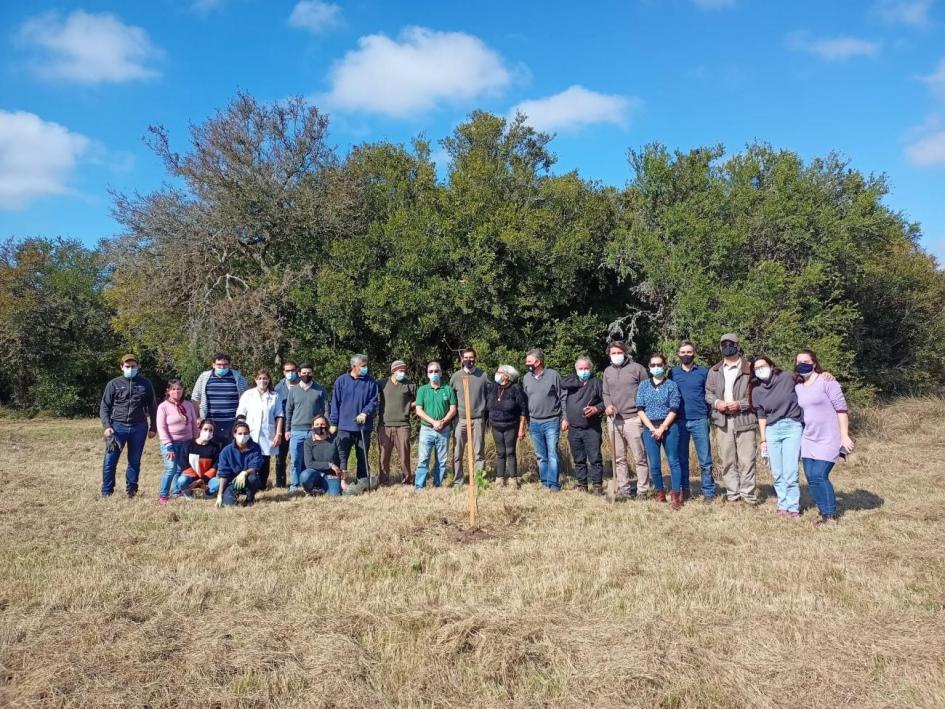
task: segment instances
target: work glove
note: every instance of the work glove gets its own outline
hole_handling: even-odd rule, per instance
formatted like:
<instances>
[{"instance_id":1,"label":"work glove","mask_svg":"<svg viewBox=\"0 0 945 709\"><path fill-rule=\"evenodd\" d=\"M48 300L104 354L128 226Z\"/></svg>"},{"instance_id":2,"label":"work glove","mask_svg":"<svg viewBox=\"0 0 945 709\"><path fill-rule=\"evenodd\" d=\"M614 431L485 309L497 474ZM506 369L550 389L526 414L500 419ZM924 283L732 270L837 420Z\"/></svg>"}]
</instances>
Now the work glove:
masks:
<instances>
[{"instance_id":1,"label":"work glove","mask_svg":"<svg viewBox=\"0 0 945 709\"><path fill-rule=\"evenodd\" d=\"M234 488L237 492L241 492L245 489L246 485L247 471L244 470L234 478L232 484Z\"/></svg>"},{"instance_id":2,"label":"work glove","mask_svg":"<svg viewBox=\"0 0 945 709\"><path fill-rule=\"evenodd\" d=\"M367 419L367 415L363 413L361 413L356 416L356 421L359 425L363 425L366 421Z\"/></svg>"},{"instance_id":3,"label":"work glove","mask_svg":"<svg viewBox=\"0 0 945 709\"><path fill-rule=\"evenodd\" d=\"M334 436L337 432L337 426L333 425L332 424L329 428L329 433Z\"/></svg>"}]
</instances>

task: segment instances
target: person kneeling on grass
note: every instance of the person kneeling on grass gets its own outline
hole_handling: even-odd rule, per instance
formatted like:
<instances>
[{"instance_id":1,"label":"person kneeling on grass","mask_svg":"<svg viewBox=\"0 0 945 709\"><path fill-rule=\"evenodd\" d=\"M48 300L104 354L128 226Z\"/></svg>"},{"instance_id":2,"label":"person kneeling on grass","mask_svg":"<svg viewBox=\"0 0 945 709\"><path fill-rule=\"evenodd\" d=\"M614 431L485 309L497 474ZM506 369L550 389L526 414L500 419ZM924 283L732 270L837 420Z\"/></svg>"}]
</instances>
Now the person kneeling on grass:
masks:
<instances>
[{"instance_id":1,"label":"person kneeling on grass","mask_svg":"<svg viewBox=\"0 0 945 709\"><path fill-rule=\"evenodd\" d=\"M300 476L300 483L305 492L311 495L321 494L327 491L328 487L326 476L330 474L341 476L340 459L338 450L334 441L329 440L329 426L327 418L323 414L314 418L309 436L304 441L304 460L305 468Z\"/></svg>"},{"instance_id":2,"label":"person kneeling on grass","mask_svg":"<svg viewBox=\"0 0 945 709\"><path fill-rule=\"evenodd\" d=\"M214 438L215 425L211 420L201 420L198 426L198 437L189 444L186 467L178 478L178 487L182 492L184 499L193 500L193 490L204 488L208 496L217 494L219 481L216 477L217 473L217 464L220 451L219 445Z\"/></svg>"},{"instance_id":3,"label":"person kneeling on grass","mask_svg":"<svg viewBox=\"0 0 945 709\"><path fill-rule=\"evenodd\" d=\"M258 474L262 461L261 448L251 438L249 425L244 421L236 422L233 431L233 442L224 447L220 454L217 474L219 485L216 503L218 507L235 505L240 495L245 493L247 505L252 505L256 494L260 488L260 480Z\"/></svg>"}]
</instances>

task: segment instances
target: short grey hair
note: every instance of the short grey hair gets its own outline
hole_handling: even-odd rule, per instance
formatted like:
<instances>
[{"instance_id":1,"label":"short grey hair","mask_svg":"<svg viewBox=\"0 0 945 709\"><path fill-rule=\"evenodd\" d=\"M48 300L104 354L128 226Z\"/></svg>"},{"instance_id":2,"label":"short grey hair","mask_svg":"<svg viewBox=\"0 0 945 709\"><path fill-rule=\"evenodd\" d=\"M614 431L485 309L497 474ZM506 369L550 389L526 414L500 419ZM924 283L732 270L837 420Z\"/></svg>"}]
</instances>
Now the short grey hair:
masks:
<instances>
[{"instance_id":1,"label":"short grey hair","mask_svg":"<svg viewBox=\"0 0 945 709\"><path fill-rule=\"evenodd\" d=\"M545 362L545 355L542 349L538 348L533 348L527 351L526 356L531 356L543 363Z\"/></svg>"},{"instance_id":2,"label":"short grey hair","mask_svg":"<svg viewBox=\"0 0 945 709\"><path fill-rule=\"evenodd\" d=\"M497 368L497 372L508 376L511 381L516 381L520 376L518 371L513 366L509 365L502 365Z\"/></svg>"},{"instance_id":3,"label":"short grey hair","mask_svg":"<svg viewBox=\"0 0 945 709\"><path fill-rule=\"evenodd\" d=\"M358 353L351 356L350 361L350 366L355 366L362 363L366 363L369 361L367 355Z\"/></svg>"},{"instance_id":4,"label":"short grey hair","mask_svg":"<svg viewBox=\"0 0 945 709\"><path fill-rule=\"evenodd\" d=\"M427 370L429 370L431 366L435 365L441 371L442 371L442 367L439 361L430 361L426 366Z\"/></svg>"},{"instance_id":5,"label":"short grey hair","mask_svg":"<svg viewBox=\"0 0 945 709\"><path fill-rule=\"evenodd\" d=\"M589 356L583 355L578 357L575 362L575 367L585 361L589 366L592 371L594 369L594 365L592 361Z\"/></svg>"}]
</instances>

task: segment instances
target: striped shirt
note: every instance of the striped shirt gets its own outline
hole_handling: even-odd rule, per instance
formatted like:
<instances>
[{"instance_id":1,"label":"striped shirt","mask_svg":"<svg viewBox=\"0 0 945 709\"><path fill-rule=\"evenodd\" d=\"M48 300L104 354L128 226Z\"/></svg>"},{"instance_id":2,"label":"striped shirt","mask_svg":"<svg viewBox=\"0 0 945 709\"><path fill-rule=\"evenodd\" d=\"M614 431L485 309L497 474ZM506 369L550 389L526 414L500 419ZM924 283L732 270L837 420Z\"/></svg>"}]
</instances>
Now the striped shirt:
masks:
<instances>
[{"instance_id":1,"label":"striped shirt","mask_svg":"<svg viewBox=\"0 0 945 709\"><path fill-rule=\"evenodd\" d=\"M206 384L207 418L217 423L224 422L234 422L240 397L235 377L231 371L222 377L212 373Z\"/></svg>"}]
</instances>

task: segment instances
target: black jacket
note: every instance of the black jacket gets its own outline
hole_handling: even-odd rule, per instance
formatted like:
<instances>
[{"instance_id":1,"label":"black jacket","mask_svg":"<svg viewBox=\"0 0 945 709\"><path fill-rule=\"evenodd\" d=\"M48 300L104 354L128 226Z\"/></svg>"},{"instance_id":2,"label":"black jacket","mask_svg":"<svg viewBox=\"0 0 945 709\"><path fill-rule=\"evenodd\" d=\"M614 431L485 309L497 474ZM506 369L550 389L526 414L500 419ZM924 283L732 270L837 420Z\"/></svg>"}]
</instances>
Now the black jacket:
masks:
<instances>
[{"instance_id":1,"label":"black jacket","mask_svg":"<svg viewBox=\"0 0 945 709\"><path fill-rule=\"evenodd\" d=\"M520 417L527 416L528 409L527 398L521 386L517 384L511 384L506 387L501 387L490 381L487 385L487 409L490 423L506 429L510 426L519 424Z\"/></svg>"},{"instance_id":2,"label":"black jacket","mask_svg":"<svg viewBox=\"0 0 945 709\"><path fill-rule=\"evenodd\" d=\"M112 428L114 423L139 424L150 420L150 430L156 431L157 403L153 387L149 381L138 374L130 380L122 376L114 378L106 385L100 405L100 417L103 428Z\"/></svg>"},{"instance_id":3,"label":"black jacket","mask_svg":"<svg viewBox=\"0 0 945 709\"><path fill-rule=\"evenodd\" d=\"M601 428L601 415L605 410L601 380L593 376L584 383L575 375L571 375L562 379L562 387L566 393L565 412L565 418L571 427L580 428ZM599 413L589 419L584 415L583 411L586 406L595 406Z\"/></svg>"}]
</instances>

